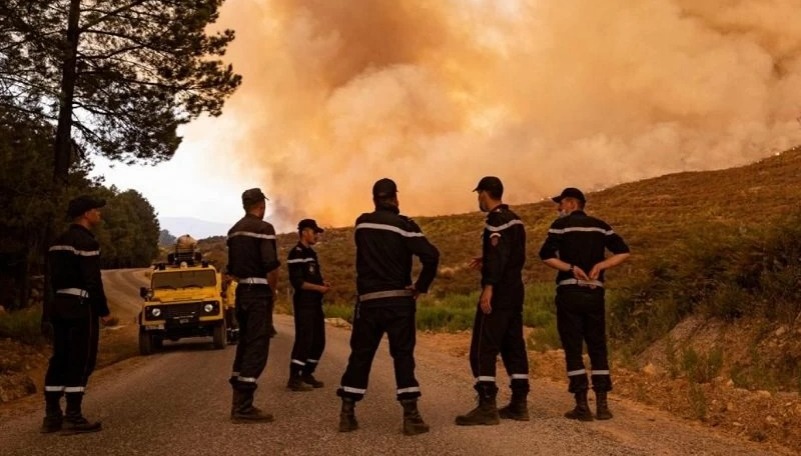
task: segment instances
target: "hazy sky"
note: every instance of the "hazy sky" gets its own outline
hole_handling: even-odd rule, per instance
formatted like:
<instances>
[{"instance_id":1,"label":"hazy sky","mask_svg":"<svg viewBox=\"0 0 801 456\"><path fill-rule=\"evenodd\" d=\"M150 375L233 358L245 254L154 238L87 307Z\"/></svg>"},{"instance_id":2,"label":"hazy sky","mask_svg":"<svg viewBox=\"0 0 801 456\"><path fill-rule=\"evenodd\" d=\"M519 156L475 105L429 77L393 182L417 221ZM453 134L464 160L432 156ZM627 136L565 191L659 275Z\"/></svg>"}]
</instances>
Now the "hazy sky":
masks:
<instances>
[{"instance_id":1,"label":"hazy sky","mask_svg":"<svg viewBox=\"0 0 801 456\"><path fill-rule=\"evenodd\" d=\"M436 3L426 0L227 0L219 26L234 28L238 35L227 56L244 78L243 87L230 99L221 118L201 120L183 130L185 140L174 160L154 168L98 167L112 185L140 190L161 214L230 222L240 216L239 195L243 189L259 185L271 198L272 221L282 230L293 226L299 218L310 216L327 225L350 225L357 214L370 208L370 185L385 175L398 181L402 211L415 216L475 210L475 196L469 192L482 175L499 175L506 184L509 203L536 201L569 185L588 190L676 171L723 168L747 163L801 143L801 0L606 0L602 2L583 0L444 0Z\"/></svg>"}]
</instances>

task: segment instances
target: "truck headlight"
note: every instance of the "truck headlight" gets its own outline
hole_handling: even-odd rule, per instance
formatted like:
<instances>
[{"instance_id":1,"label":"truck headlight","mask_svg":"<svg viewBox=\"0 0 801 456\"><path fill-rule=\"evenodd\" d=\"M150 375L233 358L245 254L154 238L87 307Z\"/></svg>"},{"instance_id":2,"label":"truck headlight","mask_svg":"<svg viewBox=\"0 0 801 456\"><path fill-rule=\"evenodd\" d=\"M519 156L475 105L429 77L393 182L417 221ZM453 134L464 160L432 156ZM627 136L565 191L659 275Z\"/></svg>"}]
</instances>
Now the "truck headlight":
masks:
<instances>
[{"instance_id":1,"label":"truck headlight","mask_svg":"<svg viewBox=\"0 0 801 456\"><path fill-rule=\"evenodd\" d=\"M150 314L154 317L158 317L161 315L161 311L159 308L155 307L153 307L152 309L151 307Z\"/></svg>"},{"instance_id":2,"label":"truck headlight","mask_svg":"<svg viewBox=\"0 0 801 456\"><path fill-rule=\"evenodd\" d=\"M214 309L214 305L210 303L206 303L203 308L205 313L211 313Z\"/></svg>"}]
</instances>

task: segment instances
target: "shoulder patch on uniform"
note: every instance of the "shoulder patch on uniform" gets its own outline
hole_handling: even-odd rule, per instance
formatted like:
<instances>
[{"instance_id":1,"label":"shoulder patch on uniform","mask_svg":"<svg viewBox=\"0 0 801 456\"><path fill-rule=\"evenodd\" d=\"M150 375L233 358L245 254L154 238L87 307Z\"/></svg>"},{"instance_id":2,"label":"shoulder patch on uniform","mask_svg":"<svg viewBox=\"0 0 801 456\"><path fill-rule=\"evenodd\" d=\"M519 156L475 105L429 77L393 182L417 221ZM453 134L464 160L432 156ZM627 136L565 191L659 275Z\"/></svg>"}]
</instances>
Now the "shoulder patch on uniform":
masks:
<instances>
[{"instance_id":1,"label":"shoulder patch on uniform","mask_svg":"<svg viewBox=\"0 0 801 456\"><path fill-rule=\"evenodd\" d=\"M303 249L299 246L298 246L294 249L297 251L302 252Z\"/></svg>"},{"instance_id":2,"label":"shoulder patch on uniform","mask_svg":"<svg viewBox=\"0 0 801 456\"><path fill-rule=\"evenodd\" d=\"M497 246L499 242L501 236L499 234L495 233L490 237L490 242L493 247Z\"/></svg>"}]
</instances>

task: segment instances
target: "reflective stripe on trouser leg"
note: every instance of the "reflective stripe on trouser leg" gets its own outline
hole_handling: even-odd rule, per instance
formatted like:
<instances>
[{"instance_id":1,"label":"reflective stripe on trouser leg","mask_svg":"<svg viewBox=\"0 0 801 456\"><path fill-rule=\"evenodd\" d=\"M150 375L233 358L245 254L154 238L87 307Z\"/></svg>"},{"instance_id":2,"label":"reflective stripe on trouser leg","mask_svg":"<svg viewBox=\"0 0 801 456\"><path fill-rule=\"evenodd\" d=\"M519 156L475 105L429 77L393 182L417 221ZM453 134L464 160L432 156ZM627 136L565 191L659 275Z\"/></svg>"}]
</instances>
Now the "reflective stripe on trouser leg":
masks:
<instances>
[{"instance_id":1,"label":"reflective stripe on trouser leg","mask_svg":"<svg viewBox=\"0 0 801 456\"><path fill-rule=\"evenodd\" d=\"M557 316L557 327L562 345L565 353L566 368L569 381L568 391L574 393L585 391L589 385L582 357L584 339L583 328L583 315L582 306L585 293L557 292L556 298Z\"/></svg>"},{"instance_id":2,"label":"reflective stripe on trouser leg","mask_svg":"<svg viewBox=\"0 0 801 456\"><path fill-rule=\"evenodd\" d=\"M313 332L314 335L305 370L305 374L312 374L316 369L323 354L325 347L325 318L322 306L315 309Z\"/></svg>"},{"instance_id":3,"label":"reflective stripe on trouser leg","mask_svg":"<svg viewBox=\"0 0 801 456\"><path fill-rule=\"evenodd\" d=\"M388 336L389 348L393 360L397 389L396 396L398 400L413 399L421 396L419 385L414 373L415 369L414 351L416 343L415 306L404 306L402 307L392 307L383 310L384 318L384 324Z\"/></svg>"},{"instance_id":4,"label":"reflective stripe on trouser leg","mask_svg":"<svg viewBox=\"0 0 801 456\"><path fill-rule=\"evenodd\" d=\"M604 392L612 390L612 382L610 377L605 327L605 308L604 297L600 294L595 294L586 300L585 331L585 338L592 368L590 373L592 380L592 388L597 392Z\"/></svg>"},{"instance_id":5,"label":"reflective stripe on trouser leg","mask_svg":"<svg viewBox=\"0 0 801 456\"><path fill-rule=\"evenodd\" d=\"M302 376L306 371L307 359L311 358L311 350L314 339L313 327L314 329L314 309L306 305L294 305L293 312L293 317L295 328L295 335L293 347L291 353L290 376Z\"/></svg>"},{"instance_id":6,"label":"reflective stripe on trouser leg","mask_svg":"<svg viewBox=\"0 0 801 456\"><path fill-rule=\"evenodd\" d=\"M522 305L520 311L508 311L507 327L503 335L502 343L500 349L500 354L510 380L510 387L513 392L519 393L528 393L530 389L529 378L529 371L528 354L525 341L523 334L523 324Z\"/></svg>"},{"instance_id":7,"label":"reflective stripe on trouser leg","mask_svg":"<svg viewBox=\"0 0 801 456\"><path fill-rule=\"evenodd\" d=\"M337 391L337 395L341 397L347 397L357 401L361 400L366 392L368 383L369 375L375 353L379 345L383 332L377 309L362 306L358 315L354 319L350 341L351 352L346 369L341 379L340 386Z\"/></svg>"},{"instance_id":8,"label":"reflective stripe on trouser leg","mask_svg":"<svg viewBox=\"0 0 801 456\"><path fill-rule=\"evenodd\" d=\"M239 361L239 369L233 368L239 372L238 382L243 388L250 389L255 386L255 382L248 379L258 379L266 366L270 342L269 334L272 323L272 298L268 287L250 287L246 290L237 290L237 309L240 326L240 336L239 345L242 346L241 357ZM244 327L244 334L241 332Z\"/></svg>"}]
</instances>

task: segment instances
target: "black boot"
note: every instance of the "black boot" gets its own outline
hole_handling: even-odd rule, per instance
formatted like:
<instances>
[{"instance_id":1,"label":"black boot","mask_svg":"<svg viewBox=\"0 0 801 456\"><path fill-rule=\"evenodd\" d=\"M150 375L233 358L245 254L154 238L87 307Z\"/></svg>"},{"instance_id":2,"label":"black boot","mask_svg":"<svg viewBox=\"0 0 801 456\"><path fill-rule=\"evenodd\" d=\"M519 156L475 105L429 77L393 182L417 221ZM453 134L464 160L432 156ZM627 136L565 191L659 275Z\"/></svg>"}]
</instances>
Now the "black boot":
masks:
<instances>
[{"instance_id":1,"label":"black boot","mask_svg":"<svg viewBox=\"0 0 801 456\"><path fill-rule=\"evenodd\" d=\"M614 418L608 407L607 396L607 391L595 391L596 399L596 419L601 420L608 420Z\"/></svg>"},{"instance_id":2,"label":"black boot","mask_svg":"<svg viewBox=\"0 0 801 456\"><path fill-rule=\"evenodd\" d=\"M494 384L490 386L485 386L478 383L475 387L478 393L478 406L466 414L457 416L455 420L455 424L463 426L478 425L497 425L500 421L496 402L497 388Z\"/></svg>"},{"instance_id":3,"label":"black boot","mask_svg":"<svg viewBox=\"0 0 801 456\"><path fill-rule=\"evenodd\" d=\"M511 399L509 404L498 411L500 418L522 421L529 421L530 419L527 404L527 393L521 392L513 392Z\"/></svg>"},{"instance_id":4,"label":"black boot","mask_svg":"<svg viewBox=\"0 0 801 456\"><path fill-rule=\"evenodd\" d=\"M302 382L314 388L321 388L324 386L324 382L317 380L312 373L306 373L308 374L304 374L301 378Z\"/></svg>"},{"instance_id":5,"label":"black boot","mask_svg":"<svg viewBox=\"0 0 801 456\"><path fill-rule=\"evenodd\" d=\"M340 415L339 432L350 432L358 429L358 423L355 416L355 402L352 398L342 397L342 405Z\"/></svg>"},{"instance_id":6,"label":"black boot","mask_svg":"<svg viewBox=\"0 0 801 456\"><path fill-rule=\"evenodd\" d=\"M429 425L424 422L417 407L417 398L413 399L405 399L400 401L403 408L403 434L410 436L425 433L429 431Z\"/></svg>"},{"instance_id":7,"label":"black boot","mask_svg":"<svg viewBox=\"0 0 801 456\"><path fill-rule=\"evenodd\" d=\"M59 431L62 429L63 415L60 403L63 392L59 391L57 392L45 392L46 410L46 415L43 420L40 430L41 433L51 433Z\"/></svg>"},{"instance_id":8,"label":"black boot","mask_svg":"<svg viewBox=\"0 0 801 456\"><path fill-rule=\"evenodd\" d=\"M579 392L574 393L576 404L574 409L565 413L564 416L569 419L583 421L593 421L593 417L587 401L587 389Z\"/></svg>"},{"instance_id":9,"label":"black boot","mask_svg":"<svg viewBox=\"0 0 801 456\"><path fill-rule=\"evenodd\" d=\"M62 427L61 433L65 435L94 432L100 431L102 427L100 422L91 422L82 415L81 406L84 393L66 393L66 407L65 416Z\"/></svg>"},{"instance_id":10,"label":"black boot","mask_svg":"<svg viewBox=\"0 0 801 456\"><path fill-rule=\"evenodd\" d=\"M236 424L259 423L264 423L273 421L273 415L262 411L253 405L253 401L254 389L244 390L240 388L233 390L233 395L231 417L231 421Z\"/></svg>"},{"instance_id":11,"label":"black boot","mask_svg":"<svg viewBox=\"0 0 801 456\"><path fill-rule=\"evenodd\" d=\"M289 379L286 387L292 391L299 392L304 392L313 390L312 386L305 384L301 376L300 372L295 371L291 370Z\"/></svg>"}]
</instances>

